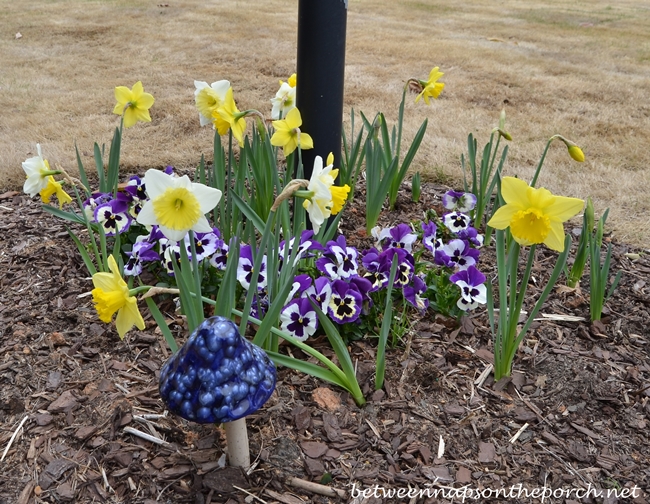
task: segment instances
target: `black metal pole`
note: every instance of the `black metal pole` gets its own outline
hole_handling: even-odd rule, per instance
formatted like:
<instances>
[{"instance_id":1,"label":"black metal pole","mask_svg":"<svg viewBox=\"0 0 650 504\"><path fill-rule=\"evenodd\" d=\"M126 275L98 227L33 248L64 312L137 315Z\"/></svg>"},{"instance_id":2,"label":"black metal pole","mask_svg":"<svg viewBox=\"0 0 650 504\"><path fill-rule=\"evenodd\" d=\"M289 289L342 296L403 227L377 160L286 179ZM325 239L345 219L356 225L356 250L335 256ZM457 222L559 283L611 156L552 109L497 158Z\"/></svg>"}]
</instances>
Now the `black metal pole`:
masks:
<instances>
[{"instance_id":1,"label":"black metal pole","mask_svg":"<svg viewBox=\"0 0 650 504\"><path fill-rule=\"evenodd\" d=\"M341 141L341 133L343 109L347 8L348 0L299 0L297 59L297 93L296 102L301 114L303 123L300 129L313 137L314 149L302 151L302 156L305 178L310 179L315 157L321 156L324 162L331 151L334 155L334 167L340 167Z\"/></svg>"}]
</instances>

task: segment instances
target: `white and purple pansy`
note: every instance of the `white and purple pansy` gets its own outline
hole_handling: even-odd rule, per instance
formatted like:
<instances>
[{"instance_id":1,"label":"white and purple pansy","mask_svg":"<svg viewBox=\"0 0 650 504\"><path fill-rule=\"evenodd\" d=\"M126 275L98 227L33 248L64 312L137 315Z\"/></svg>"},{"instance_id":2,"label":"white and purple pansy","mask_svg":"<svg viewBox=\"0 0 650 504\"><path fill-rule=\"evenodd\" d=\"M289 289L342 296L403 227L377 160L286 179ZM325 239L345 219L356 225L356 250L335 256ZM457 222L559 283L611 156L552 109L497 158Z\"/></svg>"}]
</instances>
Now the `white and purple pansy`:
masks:
<instances>
[{"instance_id":1,"label":"white and purple pansy","mask_svg":"<svg viewBox=\"0 0 650 504\"><path fill-rule=\"evenodd\" d=\"M446 227L453 233L457 233L465 229L470 225L471 221L470 216L461 212L455 211L447 213L443 217L443 222Z\"/></svg>"},{"instance_id":2,"label":"white and purple pansy","mask_svg":"<svg viewBox=\"0 0 650 504\"><path fill-rule=\"evenodd\" d=\"M468 267L476 264L480 253L478 250L471 248L467 240L453 239L445 245L437 250L435 254L435 263L444 266L461 270L467 269Z\"/></svg>"},{"instance_id":3,"label":"white and purple pansy","mask_svg":"<svg viewBox=\"0 0 650 504\"><path fill-rule=\"evenodd\" d=\"M381 263L380 260L380 254L376 248L372 247L365 252L362 258L362 264L366 271L363 275L363 277L370 281L372 286L370 292L374 292L385 286L388 281L388 277L384 273L379 271Z\"/></svg>"},{"instance_id":4,"label":"white and purple pansy","mask_svg":"<svg viewBox=\"0 0 650 504\"><path fill-rule=\"evenodd\" d=\"M445 209L450 210L454 210L460 212L468 212L475 208L477 197L471 193L453 191L449 190L442 197L442 203Z\"/></svg>"},{"instance_id":5,"label":"white and purple pansy","mask_svg":"<svg viewBox=\"0 0 650 504\"><path fill-rule=\"evenodd\" d=\"M328 313L333 320L340 324L356 321L360 316L363 299L362 295L354 284L350 284L342 280L336 280L332 282L332 292L328 308Z\"/></svg>"},{"instance_id":6,"label":"white and purple pansy","mask_svg":"<svg viewBox=\"0 0 650 504\"><path fill-rule=\"evenodd\" d=\"M457 303L458 307L465 311L476 308L480 304L486 304L486 298L487 290L484 284L486 277L473 265L468 268L457 272L450 276L450 281L459 286L461 292L461 296Z\"/></svg>"},{"instance_id":7,"label":"white and purple pansy","mask_svg":"<svg viewBox=\"0 0 650 504\"><path fill-rule=\"evenodd\" d=\"M212 257L217 250L220 240L214 232L208 233L189 233L185 235L184 242L187 251L188 257L192 258L192 245L190 241L190 234L193 234L194 242L194 248L196 252L196 260L199 262L208 257Z\"/></svg>"},{"instance_id":8,"label":"white and purple pansy","mask_svg":"<svg viewBox=\"0 0 650 504\"><path fill-rule=\"evenodd\" d=\"M442 246L442 239L437 237L437 226L432 220L427 223L422 222L421 226L423 234L422 237L422 242L426 249L427 249L433 253L435 253L436 249Z\"/></svg>"},{"instance_id":9,"label":"white and purple pansy","mask_svg":"<svg viewBox=\"0 0 650 504\"><path fill-rule=\"evenodd\" d=\"M411 284L404 287L402 291L403 293L404 299L412 305L422 313L429 307L429 300L420 296L428 289L424 281L419 275L413 275Z\"/></svg>"},{"instance_id":10,"label":"white and purple pansy","mask_svg":"<svg viewBox=\"0 0 650 504\"><path fill-rule=\"evenodd\" d=\"M105 203L110 202L113 198L112 194L108 193L102 193L98 192L94 193L87 199L82 203L83 210L87 218L91 222L95 222L95 211L98 206Z\"/></svg>"},{"instance_id":11,"label":"white and purple pansy","mask_svg":"<svg viewBox=\"0 0 650 504\"><path fill-rule=\"evenodd\" d=\"M402 223L395 226L383 230L379 233L382 249L393 248L399 248L407 250L410 254L412 251L413 244L417 239L417 235L414 233L409 225Z\"/></svg>"},{"instance_id":12,"label":"white and purple pansy","mask_svg":"<svg viewBox=\"0 0 650 504\"><path fill-rule=\"evenodd\" d=\"M161 253L163 257L163 262L167 272L170 276L174 276L173 262L176 261L177 265L180 261L180 247L178 242L171 241L166 239L160 239L159 242L161 249Z\"/></svg>"},{"instance_id":13,"label":"white and purple pansy","mask_svg":"<svg viewBox=\"0 0 650 504\"><path fill-rule=\"evenodd\" d=\"M326 276L320 276L314 280L313 285L309 287L303 292L302 296L306 297L307 296L311 297L319 306L324 313L326 314L332 293L331 281Z\"/></svg>"},{"instance_id":14,"label":"white and purple pansy","mask_svg":"<svg viewBox=\"0 0 650 504\"><path fill-rule=\"evenodd\" d=\"M314 234L313 230L304 230L301 234L299 246L295 256L294 265L300 260L307 255L307 251L311 253L318 251L323 251L324 247L317 241L313 239ZM280 262L284 260L286 243L284 240L279 243L279 256ZM295 240L295 236L289 241L289 245L286 253L290 256L292 254L292 250Z\"/></svg>"},{"instance_id":15,"label":"white and purple pansy","mask_svg":"<svg viewBox=\"0 0 650 504\"><path fill-rule=\"evenodd\" d=\"M379 271L389 279L392 263L395 259L397 262L397 269L393 285L396 287L401 288L409 284L413 275L415 268L415 264L413 256L403 249L391 248L381 253Z\"/></svg>"},{"instance_id":16,"label":"white and purple pansy","mask_svg":"<svg viewBox=\"0 0 650 504\"><path fill-rule=\"evenodd\" d=\"M237 270L237 278L244 289L248 290L254 273L257 273L257 289L259 290L265 288L267 284L267 277L268 273L267 268L267 260L266 256L263 256L259 272L254 272L254 260L252 252L252 246L245 244L240 246L240 255Z\"/></svg>"},{"instance_id":17,"label":"white and purple pansy","mask_svg":"<svg viewBox=\"0 0 650 504\"><path fill-rule=\"evenodd\" d=\"M97 223L101 225L106 236L114 236L127 230L130 226L132 219L128 212L128 203L121 199L114 199L110 201L99 205L95 209L94 214L94 218Z\"/></svg>"},{"instance_id":18,"label":"white and purple pansy","mask_svg":"<svg viewBox=\"0 0 650 504\"><path fill-rule=\"evenodd\" d=\"M358 275L358 265L357 260L358 252L356 248L347 246L345 236L341 235L337 237L336 241L329 241L326 249L324 252L326 256L332 257L338 266L338 272L341 278L346 279Z\"/></svg>"},{"instance_id":19,"label":"white and purple pansy","mask_svg":"<svg viewBox=\"0 0 650 504\"><path fill-rule=\"evenodd\" d=\"M316 260L316 266L320 271L324 273L332 280L343 279L347 279L358 275L358 265L357 260L358 252L356 248L347 246L344 235L340 235L336 241L329 241L326 248L323 252L324 256Z\"/></svg>"},{"instance_id":20,"label":"white and purple pansy","mask_svg":"<svg viewBox=\"0 0 650 504\"><path fill-rule=\"evenodd\" d=\"M294 277L291 289L287 298L287 302L290 300L298 293L302 294L310 288L312 284L312 279L310 275L305 274L301 274ZM298 296L302 298L302 295Z\"/></svg>"},{"instance_id":21,"label":"white and purple pansy","mask_svg":"<svg viewBox=\"0 0 650 504\"><path fill-rule=\"evenodd\" d=\"M281 312L280 317L281 329L300 341L304 341L315 333L318 327L318 317L309 299L310 298L299 298L291 301L285 306Z\"/></svg>"},{"instance_id":22,"label":"white and purple pansy","mask_svg":"<svg viewBox=\"0 0 650 504\"><path fill-rule=\"evenodd\" d=\"M460 231L456 234L457 238L467 240L471 243L476 247L481 247L484 242L484 236L478 233L477 229L471 226L470 226L465 229Z\"/></svg>"},{"instance_id":23,"label":"white and purple pansy","mask_svg":"<svg viewBox=\"0 0 650 504\"><path fill-rule=\"evenodd\" d=\"M229 247L222 238L216 241L216 248L215 252L211 255L209 261L212 266L219 270L223 271L226 269L227 261L228 257Z\"/></svg>"},{"instance_id":24,"label":"white and purple pansy","mask_svg":"<svg viewBox=\"0 0 650 504\"><path fill-rule=\"evenodd\" d=\"M154 249L154 244L148 241L142 240L134 243L131 251L125 253L130 257L124 266L124 276L132 276L141 275L143 268L142 262L160 261L160 256Z\"/></svg>"},{"instance_id":25,"label":"white and purple pansy","mask_svg":"<svg viewBox=\"0 0 650 504\"><path fill-rule=\"evenodd\" d=\"M125 193L130 195L131 199L129 208L129 212L132 217L136 218L148 198L145 188L144 180L134 174L128 181L124 189Z\"/></svg>"}]
</instances>

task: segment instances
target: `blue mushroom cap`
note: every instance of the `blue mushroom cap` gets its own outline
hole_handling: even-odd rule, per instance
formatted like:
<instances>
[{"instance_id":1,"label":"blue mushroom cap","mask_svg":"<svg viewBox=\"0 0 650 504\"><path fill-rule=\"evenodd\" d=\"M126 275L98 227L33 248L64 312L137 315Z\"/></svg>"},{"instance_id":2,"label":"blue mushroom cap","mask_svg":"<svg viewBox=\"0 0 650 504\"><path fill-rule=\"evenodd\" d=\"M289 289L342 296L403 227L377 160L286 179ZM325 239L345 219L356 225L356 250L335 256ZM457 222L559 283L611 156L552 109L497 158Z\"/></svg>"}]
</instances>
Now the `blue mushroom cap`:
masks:
<instances>
[{"instance_id":1,"label":"blue mushroom cap","mask_svg":"<svg viewBox=\"0 0 650 504\"><path fill-rule=\"evenodd\" d=\"M257 411L271 396L276 384L276 368L264 351L241 336L235 324L227 318L216 316L206 320L196 328L187 341L162 367L160 375L160 394L169 411L186 419L200 423L220 423L233 421Z\"/></svg>"}]
</instances>

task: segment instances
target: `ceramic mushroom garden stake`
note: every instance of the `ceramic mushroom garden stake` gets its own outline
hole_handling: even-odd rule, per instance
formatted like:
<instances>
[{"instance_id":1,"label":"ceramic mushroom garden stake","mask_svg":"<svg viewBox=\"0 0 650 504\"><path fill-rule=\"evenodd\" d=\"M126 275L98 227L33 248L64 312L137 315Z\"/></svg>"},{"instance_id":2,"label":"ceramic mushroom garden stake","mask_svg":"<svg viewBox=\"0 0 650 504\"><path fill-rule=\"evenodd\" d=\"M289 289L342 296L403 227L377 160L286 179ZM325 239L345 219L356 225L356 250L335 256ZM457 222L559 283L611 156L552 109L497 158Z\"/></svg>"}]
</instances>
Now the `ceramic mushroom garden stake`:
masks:
<instances>
[{"instance_id":1,"label":"ceramic mushroom garden stake","mask_svg":"<svg viewBox=\"0 0 650 504\"><path fill-rule=\"evenodd\" d=\"M227 318L216 316L208 319L199 325L186 342L163 366L160 375L160 394L169 411L185 419L199 423L224 423L230 465L246 469L251 465L245 417L259 409L270 397L276 385L276 368L262 349L249 342L240 335L236 325Z\"/></svg>"}]
</instances>

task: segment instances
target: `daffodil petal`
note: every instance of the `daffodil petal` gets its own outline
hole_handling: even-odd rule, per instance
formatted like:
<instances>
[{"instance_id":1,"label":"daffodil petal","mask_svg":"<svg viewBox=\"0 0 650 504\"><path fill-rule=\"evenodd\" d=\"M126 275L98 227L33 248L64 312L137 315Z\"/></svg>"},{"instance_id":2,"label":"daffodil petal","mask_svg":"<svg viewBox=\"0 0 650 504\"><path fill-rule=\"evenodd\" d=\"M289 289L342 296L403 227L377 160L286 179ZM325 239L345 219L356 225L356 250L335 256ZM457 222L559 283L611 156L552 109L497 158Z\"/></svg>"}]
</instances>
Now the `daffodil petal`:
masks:
<instances>
[{"instance_id":1,"label":"daffodil petal","mask_svg":"<svg viewBox=\"0 0 650 504\"><path fill-rule=\"evenodd\" d=\"M165 192L171 185L170 176L159 170L155 169L148 169L144 177L145 186L147 194L151 200L155 200L159 196Z\"/></svg>"},{"instance_id":2,"label":"daffodil petal","mask_svg":"<svg viewBox=\"0 0 650 504\"><path fill-rule=\"evenodd\" d=\"M137 216L137 222L143 225L147 226L152 226L157 224L156 218L152 201L148 200L143 206Z\"/></svg>"},{"instance_id":3,"label":"daffodil petal","mask_svg":"<svg viewBox=\"0 0 650 504\"><path fill-rule=\"evenodd\" d=\"M188 230L176 230L163 225L159 224L159 228L164 235L170 240L176 242L183 240L187 234Z\"/></svg>"},{"instance_id":4,"label":"daffodil petal","mask_svg":"<svg viewBox=\"0 0 650 504\"><path fill-rule=\"evenodd\" d=\"M512 205L506 205L499 208L494 214L487 224L494 229L498 229L502 230L507 228L510 224L514 215L519 210L516 206Z\"/></svg>"},{"instance_id":5,"label":"daffodil petal","mask_svg":"<svg viewBox=\"0 0 650 504\"><path fill-rule=\"evenodd\" d=\"M286 117L286 123L289 129L299 128L302 124L301 114L297 108L292 108L288 113Z\"/></svg>"},{"instance_id":6,"label":"daffodil petal","mask_svg":"<svg viewBox=\"0 0 650 504\"><path fill-rule=\"evenodd\" d=\"M138 108L144 108L148 109L153 105L155 100L153 96L149 93L144 93L139 97L137 102Z\"/></svg>"},{"instance_id":7,"label":"daffodil petal","mask_svg":"<svg viewBox=\"0 0 650 504\"><path fill-rule=\"evenodd\" d=\"M129 298L123 308L118 311L115 322L116 328L121 339L123 339L125 334L135 325L138 329L142 330L145 326L144 321L137 307L137 302L135 298Z\"/></svg>"},{"instance_id":8,"label":"daffodil petal","mask_svg":"<svg viewBox=\"0 0 650 504\"><path fill-rule=\"evenodd\" d=\"M204 214L214 208L219 202L222 196L222 191L202 184L192 183L191 190L199 202L201 214Z\"/></svg>"},{"instance_id":9,"label":"daffodil petal","mask_svg":"<svg viewBox=\"0 0 650 504\"><path fill-rule=\"evenodd\" d=\"M123 109L124 105L130 101L132 97L132 92L128 87L124 86L117 86L115 89L115 98L119 104L115 107L117 108L120 104ZM121 114L121 110L119 113Z\"/></svg>"},{"instance_id":10,"label":"daffodil petal","mask_svg":"<svg viewBox=\"0 0 650 504\"><path fill-rule=\"evenodd\" d=\"M560 252L564 251L564 243L565 237L564 230L563 226L561 222L557 222L551 221L550 226L550 231L543 243L548 247L553 250Z\"/></svg>"},{"instance_id":11,"label":"daffodil petal","mask_svg":"<svg viewBox=\"0 0 650 504\"><path fill-rule=\"evenodd\" d=\"M115 290L116 284L113 274L105 272L98 272L92 276L92 281L95 288L107 291Z\"/></svg>"},{"instance_id":12,"label":"daffodil petal","mask_svg":"<svg viewBox=\"0 0 650 504\"><path fill-rule=\"evenodd\" d=\"M513 177L503 177L501 185L501 193L503 198L507 204L515 205L523 208L530 207L530 202L528 196L529 185L524 181Z\"/></svg>"},{"instance_id":13,"label":"daffodil petal","mask_svg":"<svg viewBox=\"0 0 650 504\"><path fill-rule=\"evenodd\" d=\"M305 133L301 133L300 136L300 147L305 150L308 149L313 149L313 140L311 136Z\"/></svg>"},{"instance_id":14,"label":"daffodil petal","mask_svg":"<svg viewBox=\"0 0 650 504\"><path fill-rule=\"evenodd\" d=\"M580 199L560 196L556 196L554 203L543 210L551 219L563 222L578 214L584 208L584 201Z\"/></svg>"}]
</instances>

